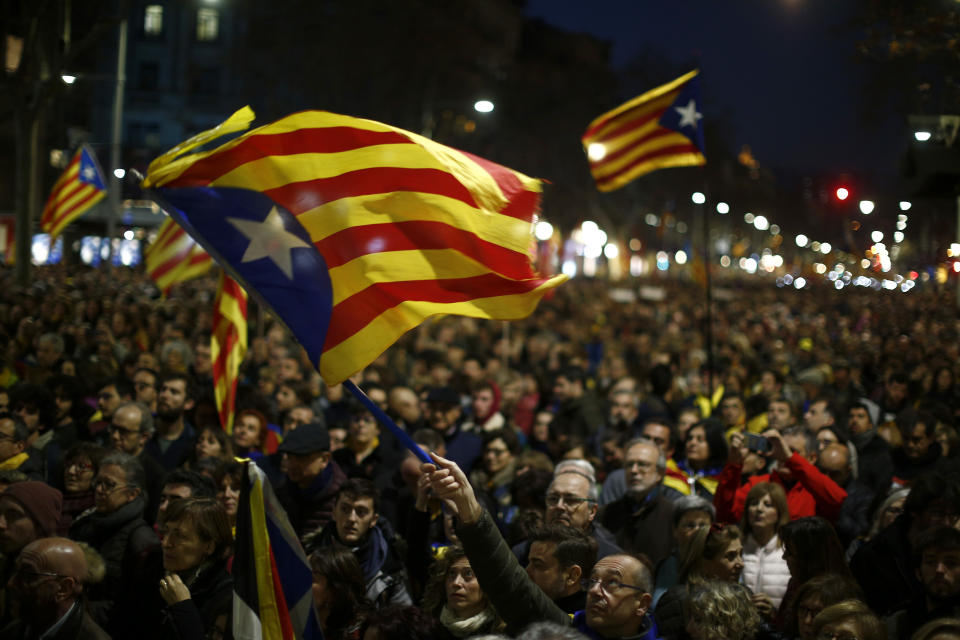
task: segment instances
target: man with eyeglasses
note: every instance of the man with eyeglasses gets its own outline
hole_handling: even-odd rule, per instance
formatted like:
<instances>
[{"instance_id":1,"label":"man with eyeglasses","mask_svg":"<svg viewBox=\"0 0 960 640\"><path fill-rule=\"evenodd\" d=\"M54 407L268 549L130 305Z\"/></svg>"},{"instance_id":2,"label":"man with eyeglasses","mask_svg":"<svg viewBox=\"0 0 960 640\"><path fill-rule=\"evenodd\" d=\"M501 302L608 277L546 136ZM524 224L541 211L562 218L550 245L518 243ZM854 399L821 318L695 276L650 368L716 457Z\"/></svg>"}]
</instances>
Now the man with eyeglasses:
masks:
<instances>
[{"instance_id":1,"label":"man with eyeglasses","mask_svg":"<svg viewBox=\"0 0 960 640\"><path fill-rule=\"evenodd\" d=\"M109 640L110 636L89 615L83 597L84 585L87 575L86 557L80 546L66 538L49 537L36 540L25 547L19 556L8 594L18 603L19 618L0 634L2 638L23 638Z\"/></svg>"},{"instance_id":2,"label":"man with eyeglasses","mask_svg":"<svg viewBox=\"0 0 960 640\"><path fill-rule=\"evenodd\" d=\"M156 584L162 573L159 541L153 529L143 518L146 505L144 468L135 457L125 453L112 453L103 459L93 483L94 495L94 509L81 515L71 525L69 535L71 539L91 545L103 558L106 568L104 580L90 590L89 598L94 619L114 637L136 637L136 630L144 628L152 618L149 606L156 594L146 588Z\"/></svg>"},{"instance_id":3,"label":"man with eyeglasses","mask_svg":"<svg viewBox=\"0 0 960 640\"><path fill-rule=\"evenodd\" d=\"M627 492L623 497L605 507L600 518L601 523L615 535L617 543L628 552L647 555L655 566L670 554L673 544L671 531L673 518L673 501L665 495L666 488L662 486L666 468L666 459L658 445L646 439L638 438L627 443L625 450L624 468L627 478Z\"/></svg>"},{"instance_id":4,"label":"man with eyeglasses","mask_svg":"<svg viewBox=\"0 0 960 640\"><path fill-rule=\"evenodd\" d=\"M114 413L107 431L110 447L115 451L128 454L136 458L142 465L145 473L147 502L144 518L150 523L155 522L158 511L161 489L166 471L156 460L145 452L145 445L154 432L154 421L148 406L139 402L128 402L120 405Z\"/></svg>"},{"instance_id":5,"label":"man with eyeglasses","mask_svg":"<svg viewBox=\"0 0 960 640\"><path fill-rule=\"evenodd\" d=\"M62 496L59 491L42 482L28 481L11 484L0 496L0 553L2 553L2 565L0 565L0 591L8 585L8 581L14 570L16 561L22 550L33 541L46 536L55 535L61 516ZM5 599L0 597L0 628L10 621L12 612Z\"/></svg>"},{"instance_id":6,"label":"man with eyeglasses","mask_svg":"<svg viewBox=\"0 0 960 640\"><path fill-rule=\"evenodd\" d=\"M510 551L489 513L481 507L463 471L452 461L433 455L434 464L424 464L421 468L428 478L435 497L452 500L459 514L457 533L474 570L481 588L513 632L535 622L547 621L574 627L589 637L607 640L628 638L632 639L653 640L657 637L656 625L648 614L653 586L649 570L638 558L625 554L617 554L598 560L580 587L586 591L585 608L571 617L537 586Z\"/></svg>"}]
</instances>

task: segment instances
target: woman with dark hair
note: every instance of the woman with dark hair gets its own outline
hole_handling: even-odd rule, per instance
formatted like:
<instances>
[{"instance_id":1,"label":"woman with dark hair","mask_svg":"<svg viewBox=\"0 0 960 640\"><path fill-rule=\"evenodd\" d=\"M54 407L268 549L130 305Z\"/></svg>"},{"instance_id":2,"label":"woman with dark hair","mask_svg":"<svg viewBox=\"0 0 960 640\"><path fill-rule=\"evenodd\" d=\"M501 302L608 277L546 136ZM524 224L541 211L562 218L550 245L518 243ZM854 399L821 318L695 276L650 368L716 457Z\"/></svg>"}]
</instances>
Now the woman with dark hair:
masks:
<instances>
[{"instance_id":1,"label":"woman with dark hair","mask_svg":"<svg viewBox=\"0 0 960 640\"><path fill-rule=\"evenodd\" d=\"M471 472L470 479L472 485L487 495L490 504L496 504L494 516L502 531L509 523L513 515L511 490L514 482L516 470L516 457L520 449L519 440L515 432L510 429L498 429L482 432L483 446L480 466Z\"/></svg>"},{"instance_id":2,"label":"woman with dark hair","mask_svg":"<svg viewBox=\"0 0 960 640\"><path fill-rule=\"evenodd\" d=\"M688 485L687 494L694 493L708 499L712 499L718 484L718 477L724 466L727 457L728 447L722 423L709 417L693 425L688 432L684 444L685 458L678 462L676 470L668 468L667 474L680 479Z\"/></svg>"},{"instance_id":3,"label":"woman with dark hair","mask_svg":"<svg viewBox=\"0 0 960 640\"><path fill-rule=\"evenodd\" d=\"M783 557L789 568L791 576L777 616L778 627L783 628L784 621L795 615L795 593L802 584L815 577L826 574L835 574L852 580L853 576L846 562L842 545L832 525L822 517L815 516L801 518L788 523L781 528L780 535L783 545Z\"/></svg>"},{"instance_id":4,"label":"woman with dark hair","mask_svg":"<svg viewBox=\"0 0 960 640\"><path fill-rule=\"evenodd\" d=\"M233 595L232 579L226 568L233 540L223 505L213 498L188 498L170 503L159 522L165 576L160 582L160 594L166 606L166 614L156 637L190 639L232 638L231 616Z\"/></svg>"},{"instance_id":5,"label":"woman with dark hair","mask_svg":"<svg viewBox=\"0 0 960 640\"><path fill-rule=\"evenodd\" d=\"M814 631L814 618L830 603L850 599L857 599L862 598L862 593L857 585L853 580L834 574L824 574L807 581L797 589L795 597L796 606L791 615L785 622L784 629L789 637L801 640L817 640Z\"/></svg>"},{"instance_id":6,"label":"woman with dark hair","mask_svg":"<svg viewBox=\"0 0 960 640\"><path fill-rule=\"evenodd\" d=\"M218 466L214 473L214 481L217 488L217 498L224 507L232 532L235 528L239 497L244 468L243 463L230 460Z\"/></svg>"},{"instance_id":7,"label":"woman with dark hair","mask_svg":"<svg viewBox=\"0 0 960 640\"><path fill-rule=\"evenodd\" d=\"M63 466L64 489L62 507L62 518L61 526L67 530L75 518L88 509L94 506L94 498L93 481L99 469L100 461L109 453L106 449L89 442L79 442L68 449L64 455Z\"/></svg>"},{"instance_id":8,"label":"woman with dark hair","mask_svg":"<svg viewBox=\"0 0 960 640\"><path fill-rule=\"evenodd\" d=\"M195 463L201 460L209 458L225 462L233 459L233 447L232 442L228 436L219 426L213 425L207 425L200 430L196 440L193 463L190 468L194 467Z\"/></svg>"},{"instance_id":9,"label":"woman with dark hair","mask_svg":"<svg viewBox=\"0 0 960 640\"><path fill-rule=\"evenodd\" d=\"M359 640L364 621L371 608L365 596L365 586L362 569L354 554L347 548L340 545L325 546L312 554L309 559L313 577L313 598L320 624L325 638L329 640Z\"/></svg>"},{"instance_id":10,"label":"woman with dark hair","mask_svg":"<svg viewBox=\"0 0 960 640\"><path fill-rule=\"evenodd\" d=\"M782 486L775 483L764 482L756 485L749 491L741 524L744 546L743 556L744 562L743 583L754 593L755 602L763 615L770 617L780 605L790 579L790 571L783 557L783 550L779 536L780 529L790 521L786 495Z\"/></svg>"},{"instance_id":11,"label":"woman with dark hair","mask_svg":"<svg viewBox=\"0 0 960 640\"><path fill-rule=\"evenodd\" d=\"M454 638L464 638L499 631L504 625L482 590L472 569L469 560L461 547L455 546L448 548L444 554L435 562L430 581L425 590L423 606L424 610L433 614Z\"/></svg>"},{"instance_id":12,"label":"woman with dark hair","mask_svg":"<svg viewBox=\"0 0 960 640\"><path fill-rule=\"evenodd\" d=\"M372 613L368 618L363 640L449 640L450 636L442 625L431 615L417 607L393 605Z\"/></svg>"}]
</instances>

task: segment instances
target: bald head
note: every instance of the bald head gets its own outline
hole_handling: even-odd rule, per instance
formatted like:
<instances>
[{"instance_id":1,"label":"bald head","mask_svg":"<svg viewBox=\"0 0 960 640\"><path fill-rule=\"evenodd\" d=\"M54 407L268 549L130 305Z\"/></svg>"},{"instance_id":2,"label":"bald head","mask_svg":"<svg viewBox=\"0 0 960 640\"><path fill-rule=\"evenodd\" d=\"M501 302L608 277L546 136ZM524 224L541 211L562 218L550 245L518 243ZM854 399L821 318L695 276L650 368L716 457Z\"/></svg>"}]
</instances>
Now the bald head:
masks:
<instances>
[{"instance_id":1,"label":"bald head","mask_svg":"<svg viewBox=\"0 0 960 640\"><path fill-rule=\"evenodd\" d=\"M822 472L833 480L840 486L844 486L848 481L852 471L850 463L850 453L846 445L835 443L826 446L820 454L819 462L818 466Z\"/></svg>"},{"instance_id":2,"label":"bald head","mask_svg":"<svg viewBox=\"0 0 960 640\"><path fill-rule=\"evenodd\" d=\"M81 547L75 542L67 538L53 537L39 539L25 546L20 555L20 563L30 562L38 570L59 574L57 575L74 579L79 587L83 582L87 572L86 557Z\"/></svg>"}]
</instances>

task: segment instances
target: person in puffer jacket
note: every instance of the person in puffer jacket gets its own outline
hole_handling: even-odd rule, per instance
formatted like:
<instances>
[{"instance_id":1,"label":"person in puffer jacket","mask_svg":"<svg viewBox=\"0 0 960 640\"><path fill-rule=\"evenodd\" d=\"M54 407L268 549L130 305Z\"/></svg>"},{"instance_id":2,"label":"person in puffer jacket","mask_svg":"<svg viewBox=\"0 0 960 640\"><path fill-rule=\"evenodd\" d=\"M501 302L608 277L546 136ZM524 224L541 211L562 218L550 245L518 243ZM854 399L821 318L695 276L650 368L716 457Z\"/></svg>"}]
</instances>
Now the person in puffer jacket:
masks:
<instances>
[{"instance_id":1,"label":"person in puffer jacket","mask_svg":"<svg viewBox=\"0 0 960 640\"><path fill-rule=\"evenodd\" d=\"M783 548L778 534L781 526L790 521L785 492L781 485L773 483L759 483L749 491L741 524L743 535L743 563L742 582L754 594L754 601L763 616L769 618L779 608L791 576L789 569L783 557Z\"/></svg>"}]
</instances>

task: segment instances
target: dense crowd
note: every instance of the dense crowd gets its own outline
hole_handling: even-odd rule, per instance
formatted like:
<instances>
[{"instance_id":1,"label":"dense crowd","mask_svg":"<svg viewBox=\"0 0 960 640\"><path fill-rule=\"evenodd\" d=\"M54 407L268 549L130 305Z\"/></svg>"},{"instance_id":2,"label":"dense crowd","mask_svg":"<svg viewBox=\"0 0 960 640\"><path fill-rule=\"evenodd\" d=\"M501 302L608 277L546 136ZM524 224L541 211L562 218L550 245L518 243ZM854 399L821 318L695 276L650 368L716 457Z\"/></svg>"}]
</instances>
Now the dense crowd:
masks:
<instances>
[{"instance_id":1,"label":"dense crowd","mask_svg":"<svg viewBox=\"0 0 960 640\"><path fill-rule=\"evenodd\" d=\"M665 281L623 284L577 279L551 293L528 319L506 323L447 316L421 324L352 380L433 458L425 465L341 385L327 386L281 323L251 304L248 353L241 367L233 430L223 431L214 399L211 336L215 278L182 283L165 299L141 271L46 267L28 289L15 286L10 272L0 272L0 638L233 638L233 544L245 457L265 471L310 560L316 614L328 639L554 638L649 639L960 639L960 385L960 315L935 292L804 291L726 284L709 310L698 286Z\"/></svg>"}]
</instances>

